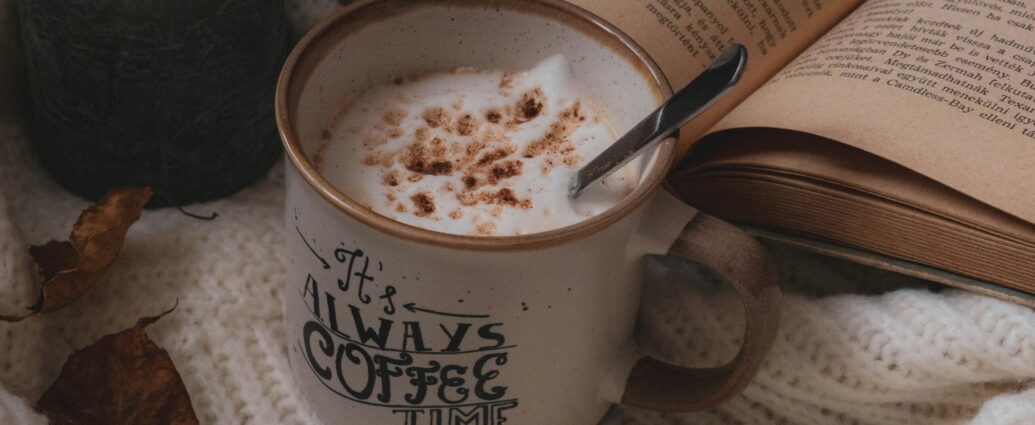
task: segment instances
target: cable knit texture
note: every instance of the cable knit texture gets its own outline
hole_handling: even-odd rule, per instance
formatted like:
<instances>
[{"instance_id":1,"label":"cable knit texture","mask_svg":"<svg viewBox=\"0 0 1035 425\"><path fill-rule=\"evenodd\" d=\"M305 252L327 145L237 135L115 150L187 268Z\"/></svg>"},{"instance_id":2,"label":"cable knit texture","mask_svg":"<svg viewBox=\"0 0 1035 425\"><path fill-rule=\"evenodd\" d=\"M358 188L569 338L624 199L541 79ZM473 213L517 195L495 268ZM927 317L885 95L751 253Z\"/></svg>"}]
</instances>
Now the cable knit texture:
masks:
<instances>
[{"instance_id":1,"label":"cable knit texture","mask_svg":"<svg viewBox=\"0 0 1035 425\"><path fill-rule=\"evenodd\" d=\"M704 424L912 424L970 423L976 425L1035 424L1035 390L1024 391L1035 377L1035 313L1030 309L958 291L931 292L922 282L789 251L773 249L783 267L787 295L780 335L761 373L743 394L716 410L686 415L659 414L618 407L604 420L606 425ZM266 179L228 199L189 207L195 213L219 212L216 221L198 221L173 210L147 211L129 233L122 254L107 277L80 301L65 310L0 327L0 413L1 424L41 424L47 421L30 408L56 377L68 355L106 335L130 327L139 317L156 314L179 302L178 310L148 328L149 336L168 351L182 375L203 424L319 424L298 394L288 367L281 301L284 283L282 227L283 167L278 165ZM715 365L732 356L740 341L742 321L736 296L692 266L667 260L652 260L639 333L645 346L659 356L684 365ZM65 238L85 202L66 193L43 173L18 125L0 125L0 306L8 313L21 311L35 299L28 245Z\"/></svg>"},{"instance_id":2,"label":"cable knit texture","mask_svg":"<svg viewBox=\"0 0 1035 425\"><path fill-rule=\"evenodd\" d=\"M930 292L921 282L784 250L774 250L783 267L784 287L801 295L786 296L780 334L761 372L742 395L714 411L685 415L661 414L618 408L605 424L875 424L1035 424L1035 391L1011 395L1031 385L1035 372L1035 313L1031 309L960 291ZM694 268L671 263L668 268L652 268L653 280L646 290L640 333L645 345L665 359L688 366L712 366L734 356L743 322L735 295L705 278L687 290L686 277L698 274ZM901 288L878 295L845 294L881 292L890 288Z\"/></svg>"}]
</instances>

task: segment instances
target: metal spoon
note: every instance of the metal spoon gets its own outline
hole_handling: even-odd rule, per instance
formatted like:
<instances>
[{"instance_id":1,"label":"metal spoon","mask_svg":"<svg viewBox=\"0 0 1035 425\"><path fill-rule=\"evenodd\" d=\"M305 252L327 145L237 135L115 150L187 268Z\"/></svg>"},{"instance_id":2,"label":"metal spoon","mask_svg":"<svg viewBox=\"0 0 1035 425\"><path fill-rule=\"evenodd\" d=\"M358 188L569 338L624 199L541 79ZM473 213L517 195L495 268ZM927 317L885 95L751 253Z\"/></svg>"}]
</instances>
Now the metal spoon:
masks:
<instances>
[{"instance_id":1,"label":"metal spoon","mask_svg":"<svg viewBox=\"0 0 1035 425\"><path fill-rule=\"evenodd\" d=\"M747 51L745 47L739 44L734 44L723 50L718 58L695 79L634 127L607 149L579 170L573 179L570 189L571 198L576 198L589 186L597 180L605 177L634 159L652 146L669 136L709 107L738 82L746 65Z\"/></svg>"}]
</instances>

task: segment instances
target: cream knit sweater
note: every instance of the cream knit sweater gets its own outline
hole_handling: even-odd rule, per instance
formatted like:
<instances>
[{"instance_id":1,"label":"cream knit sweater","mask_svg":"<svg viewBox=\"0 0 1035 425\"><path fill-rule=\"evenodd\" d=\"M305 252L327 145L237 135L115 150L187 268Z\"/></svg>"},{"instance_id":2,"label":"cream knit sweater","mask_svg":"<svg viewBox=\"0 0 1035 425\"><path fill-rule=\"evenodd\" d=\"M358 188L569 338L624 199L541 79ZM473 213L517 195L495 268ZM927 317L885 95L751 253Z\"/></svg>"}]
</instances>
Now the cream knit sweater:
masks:
<instances>
[{"instance_id":1,"label":"cream knit sweater","mask_svg":"<svg viewBox=\"0 0 1035 425\"><path fill-rule=\"evenodd\" d=\"M949 289L935 294L913 280L774 248L782 265L787 295L780 335L765 367L745 393L716 410L688 415L663 415L616 407L605 421L607 425L660 424L1035 424L1035 390L1029 389L1035 381L1035 312L1027 308ZM281 303L283 287L282 166L277 167L262 181L226 200L189 207L197 213L219 212L217 221L197 221L172 210L148 211L130 231L121 256L106 279L70 309L0 326L0 424L47 423L30 408L55 378L68 355L103 336L127 328L140 317L160 312L179 300L179 309L147 329L150 336L169 352L184 379L202 424L318 424L297 393L287 362ZM35 301L27 244L65 238L80 209L88 204L62 190L42 172L19 125L0 124L0 310L13 313ZM660 356L687 365L713 365L732 356L738 344L742 321L736 296L689 266L656 261L650 264L651 281L645 293L640 332L644 344Z\"/></svg>"}]
</instances>

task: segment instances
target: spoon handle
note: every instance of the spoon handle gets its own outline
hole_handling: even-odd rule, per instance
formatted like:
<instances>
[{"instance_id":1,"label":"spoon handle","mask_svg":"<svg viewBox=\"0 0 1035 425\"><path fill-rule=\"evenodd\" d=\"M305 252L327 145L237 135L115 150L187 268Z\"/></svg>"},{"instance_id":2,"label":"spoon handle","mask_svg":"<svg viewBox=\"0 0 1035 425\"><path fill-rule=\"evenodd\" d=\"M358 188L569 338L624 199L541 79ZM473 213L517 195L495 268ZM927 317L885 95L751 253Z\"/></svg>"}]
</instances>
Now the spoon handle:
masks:
<instances>
[{"instance_id":1,"label":"spoon handle","mask_svg":"<svg viewBox=\"0 0 1035 425\"><path fill-rule=\"evenodd\" d=\"M578 171L571 185L571 198L577 198L583 190L595 181L605 177L625 165L647 149L676 132L682 126L708 108L739 81L747 62L747 49L739 44L734 44L722 51L720 57L684 88L676 93L662 105L630 130L612 145Z\"/></svg>"}]
</instances>

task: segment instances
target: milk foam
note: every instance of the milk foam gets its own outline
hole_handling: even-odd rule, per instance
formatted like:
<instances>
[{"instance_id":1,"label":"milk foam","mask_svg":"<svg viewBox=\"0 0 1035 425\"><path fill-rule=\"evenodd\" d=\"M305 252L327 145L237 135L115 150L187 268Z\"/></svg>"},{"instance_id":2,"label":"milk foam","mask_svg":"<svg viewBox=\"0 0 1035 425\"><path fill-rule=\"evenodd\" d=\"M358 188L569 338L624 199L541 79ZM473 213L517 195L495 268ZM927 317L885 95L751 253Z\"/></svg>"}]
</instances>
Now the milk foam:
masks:
<instances>
[{"instance_id":1,"label":"milk foam","mask_svg":"<svg viewBox=\"0 0 1035 425\"><path fill-rule=\"evenodd\" d=\"M323 176L354 200L391 219L434 231L465 235L500 236L536 233L574 224L607 210L631 192L637 175L635 166L629 166L584 193L578 200L570 200L568 188L575 171L616 140L613 131L578 91L566 59L554 55L526 72L514 73L468 69L426 75L412 80L400 79L370 88L349 101L323 134L323 142L313 159Z\"/></svg>"}]
</instances>

